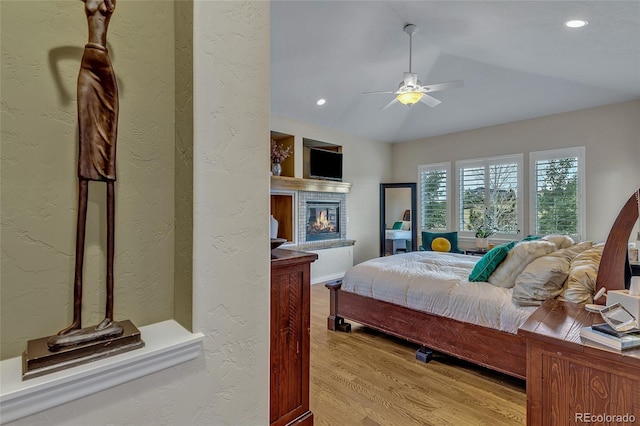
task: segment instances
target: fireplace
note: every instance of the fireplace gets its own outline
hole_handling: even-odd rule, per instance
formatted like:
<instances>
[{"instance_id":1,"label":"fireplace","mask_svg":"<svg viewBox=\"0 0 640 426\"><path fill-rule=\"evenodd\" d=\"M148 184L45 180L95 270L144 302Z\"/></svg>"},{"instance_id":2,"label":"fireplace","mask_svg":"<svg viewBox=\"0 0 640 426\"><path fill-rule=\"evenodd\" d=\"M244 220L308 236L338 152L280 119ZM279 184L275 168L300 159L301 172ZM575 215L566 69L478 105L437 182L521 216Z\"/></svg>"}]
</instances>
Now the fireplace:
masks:
<instances>
[{"instance_id":1,"label":"fireplace","mask_svg":"<svg viewBox=\"0 0 640 426\"><path fill-rule=\"evenodd\" d=\"M324 240L335 239L340 239L340 201L306 201L306 240L307 242Z\"/></svg>"}]
</instances>

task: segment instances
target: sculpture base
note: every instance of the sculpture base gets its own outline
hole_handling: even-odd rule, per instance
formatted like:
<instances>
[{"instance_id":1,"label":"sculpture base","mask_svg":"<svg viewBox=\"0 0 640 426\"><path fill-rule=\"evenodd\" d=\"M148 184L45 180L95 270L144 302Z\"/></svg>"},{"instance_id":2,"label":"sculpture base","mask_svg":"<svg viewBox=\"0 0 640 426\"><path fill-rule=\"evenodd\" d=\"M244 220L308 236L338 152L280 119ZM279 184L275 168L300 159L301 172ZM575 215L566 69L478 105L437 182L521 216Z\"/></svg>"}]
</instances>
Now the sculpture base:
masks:
<instances>
[{"instance_id":1,"label":"sculpture base","mask_svg":"<svg viewBox=\"0 0 640 426\"><path fill-rule=\"evenodd\" d=\"M22 355L22 379L25 380L76 366L144 347L140 332L130 320L118 321L123 328L123 333L119 336L102 340L96 340L54 351L49 350L47 343L50 337L45 337L28 341L27 348ZM96 325L82 330L94 330Z\"/></svg>"}]
</instances>

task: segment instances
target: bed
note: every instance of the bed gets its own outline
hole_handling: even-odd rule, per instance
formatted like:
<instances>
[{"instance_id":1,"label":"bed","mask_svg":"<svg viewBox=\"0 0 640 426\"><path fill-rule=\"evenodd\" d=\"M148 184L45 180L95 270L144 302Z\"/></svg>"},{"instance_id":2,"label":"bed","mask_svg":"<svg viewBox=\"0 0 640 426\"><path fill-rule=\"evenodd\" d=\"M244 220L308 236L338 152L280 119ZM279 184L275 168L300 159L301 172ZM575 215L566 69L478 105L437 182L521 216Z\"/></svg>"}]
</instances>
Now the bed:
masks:
<instances>
[{"instance_id":1,"label":"bed","mask_svg":"<svg viewBox=\"0 0 640 426\"><path fill-rule=\"evenodd\" d=\"M330 312L328 318L328 329L347 331L351 328L345 318L380 331L521 379L526 379L526 340L517 333L518 328L530 315L536 315L537 306L516 306L512 303L510 290L485 282L469 282L466 278L480 258L456 253L412 252L367 261L353 267L345 275L343 280L325 284L330 291ZM612 290L624 288L624 270L629 236L638 217L639 189L622 208L598 257L599 266L594 284L596 290L602 287ZM419 282L427 280L429 289L424 290Z\"/></svg>"}]
</instances>

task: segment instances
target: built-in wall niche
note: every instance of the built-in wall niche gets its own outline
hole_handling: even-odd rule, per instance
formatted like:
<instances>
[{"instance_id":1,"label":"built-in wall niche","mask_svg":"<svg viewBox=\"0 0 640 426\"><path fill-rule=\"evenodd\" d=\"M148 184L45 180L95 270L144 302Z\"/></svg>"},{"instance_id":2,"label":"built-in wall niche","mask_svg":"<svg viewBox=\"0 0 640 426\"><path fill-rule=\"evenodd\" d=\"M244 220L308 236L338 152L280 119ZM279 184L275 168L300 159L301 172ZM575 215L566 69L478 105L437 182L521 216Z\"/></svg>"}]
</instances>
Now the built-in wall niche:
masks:
<instances>
[{"instance_id":1,"label":"built-in wall niche","mask_svg":"<svg viewBox=\"0 0 640 426\"><path fill-rule=\"evenodd\" d=\"M332 152L338 153L342 153L342 146L329 143L306 138L303 138L303 177L307 179L315 179L311 175L310 171L311 171L310 163L311 151L312 148L317 148Z\"/></svg>"},{"instance_id":2,"label":"built-in wall niche","mask_svg":"<svg viewBox=\"0 0 640 426\"><path fill-rule=\"evenodd\" d=\"M276 141L277 143L285 148L289 147L290 151L290 156L281 163L282 169L281 176L294 177L295 151L294 136L292 135L271 131L270 133L271 139ZM271 159L269 156L269 169L271 169Z\"/></svg>"},{"instance_id":3,"label":"built-in wall niche","mask_svg":"<svg viewBox=\"0 0 640 426\"><path fill-rule=\"evenodd\" d=\"M294 242L295 230L294 231L295 217L295 207L294 193L278 192L271 192L271 214L278 222L278 232L277 237L286 239L289 242Z\"/></svg>"}]
</instances>

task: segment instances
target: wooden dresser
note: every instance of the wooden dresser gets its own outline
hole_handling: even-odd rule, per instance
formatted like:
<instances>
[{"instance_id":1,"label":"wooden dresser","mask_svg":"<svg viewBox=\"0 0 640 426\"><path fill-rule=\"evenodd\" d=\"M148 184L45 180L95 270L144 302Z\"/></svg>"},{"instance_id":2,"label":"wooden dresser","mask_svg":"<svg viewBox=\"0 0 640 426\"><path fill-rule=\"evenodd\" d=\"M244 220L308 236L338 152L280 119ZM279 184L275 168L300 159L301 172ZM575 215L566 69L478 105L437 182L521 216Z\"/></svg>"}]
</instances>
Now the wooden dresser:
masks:
<instances>
[{"instance_id":1,"label":"wooden dresser","mask_svg":"<svg viewBox=\"0 0 640 426\"><path fill-rule=\"evenodd\" d=\"M601 424L638 424L640 420L640 348L621 352L593 343L583 342L579 334L580 328L603 322L600 315L587 312L583 306L551 299L547 301L527 319L518 332L527 339L527 425L568 425L594 423ZM613 416L608 418L599 416Z\"/></svg>"},{"instance_id":2,"label":"wooden dresser","mask_svg":"<svg viewBox=\"0 0 640 426\"><path fill-rule=\"evenodd\" d=\"M271 287L270 292L271 304L270 351L270 425L298 425L313 426L313 417L309 405L309 368L310 346L310 264L318 258L317 254L275 248L271 253Z\"/></svg>"}]
</instances>

